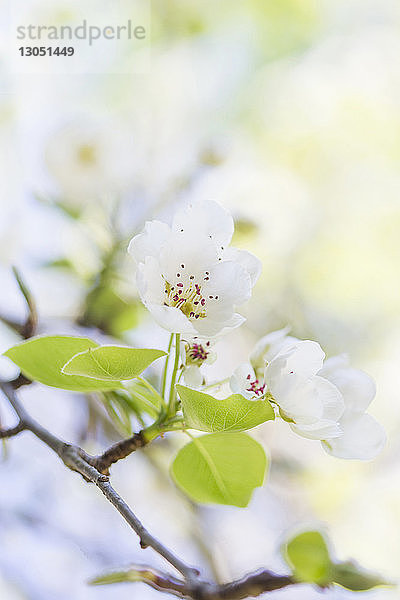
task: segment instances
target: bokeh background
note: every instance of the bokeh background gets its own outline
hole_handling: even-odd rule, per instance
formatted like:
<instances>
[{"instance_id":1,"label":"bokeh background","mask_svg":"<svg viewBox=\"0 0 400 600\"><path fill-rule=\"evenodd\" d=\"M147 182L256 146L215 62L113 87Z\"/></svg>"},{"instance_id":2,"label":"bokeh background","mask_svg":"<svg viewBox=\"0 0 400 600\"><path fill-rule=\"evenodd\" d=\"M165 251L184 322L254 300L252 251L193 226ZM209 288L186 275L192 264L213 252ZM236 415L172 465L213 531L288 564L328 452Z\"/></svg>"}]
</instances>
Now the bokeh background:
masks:
<instances>
[{"instance_id":1,"label":"bokeh background","mask_svg":"<svg viewBox=\"0 0 400 600\"><path fill-rule=\"evenodd\" d=\"M284 570L278 548L293 527L315 524L330 532L339 558L351 557L394 580L398 577L400 560L400 340L400 58L400 4L395 0L251 0L241 1L151 0L151 62L146 72L133 74L9 75L0 54L0 313L21 321L25 310L9 267L18 265L31 289L40 312L40 332L75 333L83 331L100 340L118 339L131 344L164 345L168 339L139 304L134 283L134 265L126 255L126 243L148 218L169 219L178 204L193 198L214 198L231 210L236 222L235 243L256 253L264 263L263 274L245 311L248 323L218 344L218 362L210 368L209 377L226 376L246 357L259 336L288 324L296 336L320 341L328 356L348 351L354 366L367 370L377 381L378 395L370 410L386 427L389 442L380 457L369 464L330 458L317 443L297 438L284 423L268 423L253 434L264 443L272 459L268 483L256 491L248 509L194 506L183 498L168 479L168 463L179 442L172 436L114 466L114 483L152 531L189 560L223 581L260 566ZM134 536L98 493L64 468L58 459L28 433L4 445L0 467L0 597L9 600L95 600L156 599L158 593L141 585L88 587L88 578L131 563L162 564L150 550L140 550ZM20 391L28 409L53 431L96 452L120 436L122 425L111 420L100 400L34 385ZM61 23L71 6L64 0L40 3L44 17ZM313 600L320 592L303 587L272 593L270 598ZM15 333L1 324L0 351L16 342ZM397 599L397 591L376 590L365 596L374 600ZM325 598L351 598L352 594L338 588L324 593ZM3 357L1 376L13 377L15 367ZM12 423L12 413L0 402L1 423Z\"/></svg>"}]
</instances>

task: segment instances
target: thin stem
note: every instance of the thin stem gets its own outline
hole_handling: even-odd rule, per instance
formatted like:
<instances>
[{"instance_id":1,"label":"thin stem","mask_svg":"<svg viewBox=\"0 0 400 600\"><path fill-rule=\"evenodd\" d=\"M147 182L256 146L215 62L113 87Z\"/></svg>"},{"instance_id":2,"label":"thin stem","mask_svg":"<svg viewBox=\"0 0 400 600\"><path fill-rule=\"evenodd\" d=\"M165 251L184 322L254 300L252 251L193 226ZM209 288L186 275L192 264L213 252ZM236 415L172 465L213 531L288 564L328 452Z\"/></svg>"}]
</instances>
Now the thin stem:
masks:
<instances>
[{"instance_id":1,"label":"thin stem","mask_svg":"<svg viewBox=\"0 0 400 600\"><path fill-rule=\"evenodd\" d=\"M161 395L165 401L165 397L166 383L167 375L169 360L172 347L173 340L174 334L171 334L170 337L166 358L162 375L162 380Z\"/></svg>"},{"instance_id":2,"label":"thin stem","mask_svg":"<svg viewBox=\"0 0 400 600\"><path fill-rule=\"evenodd\" d=\"M175 400L176 394L175 387L177 374L179 365L180 353L180 334L176 332L175 337L175 357L173 370L171 380L169 398L168 408L168 412L169 416L173 416L176 412L175 407Z\"/></svg>"}]
</instances>

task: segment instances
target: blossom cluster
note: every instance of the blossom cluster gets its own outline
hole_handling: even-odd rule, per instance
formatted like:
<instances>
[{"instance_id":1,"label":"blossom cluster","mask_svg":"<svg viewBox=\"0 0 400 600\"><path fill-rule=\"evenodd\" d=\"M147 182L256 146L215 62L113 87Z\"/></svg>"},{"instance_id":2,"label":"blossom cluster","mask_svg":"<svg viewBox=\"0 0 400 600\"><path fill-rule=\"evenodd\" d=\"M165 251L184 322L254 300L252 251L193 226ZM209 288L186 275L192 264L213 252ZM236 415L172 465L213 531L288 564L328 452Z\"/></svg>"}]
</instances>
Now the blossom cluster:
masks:
<instances>
[{"instance_id":1,"label":"blossom cluster","mask_svg":"<svg viewBox=\"0 0 400 600\"><path fill-rule=\"evenodd\" d=\"M181 349L184 379L187 385L200 388L203 382L201 366L214 360L216 355L209 348L215 340L243 323L244 319L235 309L250 298L252 289L261 272L261 263L253 254L229 246L233 234L234 226L232 216L216 202L206 201L190 204L177 212L171 225L158 221L147 222L143 232L133 238L128 249L137 262L137 285L142 301L159 324L172 333L182 334L186 337ZM325 360L325 353L316 341L295 339L286 328L268 334L259 341L250 356L250 362L240 365L234 372L230 380L231 391L249 400L267 399L275 406L277 414L288 423L294 432L309 439L321 441L324 449L335 457L353 459L373 459L385 445L385 433L380 424L366 412L375 395L375 384L369 375L350 366L346 354Z\"/></svg>"},{"instance_id":2,"label":"blossom cluster","mask_svg":"<svg viewBox=\"0 0 400 600\"><path fill-rule=\"evenodd\" d=\"M251 399L258 399L267 392L270 400L275 404L281 417L290 424L293 431L306 438L320 441L327 452L339 458L350 459L372 459L381 451L385 443L385 433L381 425L370 415L365 412L375 396L376 391L374 382L368 374L358 369L350 367L347 355L341 355L325 360L325 353L317 342L297 339L287 334L287 328L271 333L261 339L250 356L250 362L240 365L231 377L230 384L232 391Z\"/></svg>"}]
</instances>

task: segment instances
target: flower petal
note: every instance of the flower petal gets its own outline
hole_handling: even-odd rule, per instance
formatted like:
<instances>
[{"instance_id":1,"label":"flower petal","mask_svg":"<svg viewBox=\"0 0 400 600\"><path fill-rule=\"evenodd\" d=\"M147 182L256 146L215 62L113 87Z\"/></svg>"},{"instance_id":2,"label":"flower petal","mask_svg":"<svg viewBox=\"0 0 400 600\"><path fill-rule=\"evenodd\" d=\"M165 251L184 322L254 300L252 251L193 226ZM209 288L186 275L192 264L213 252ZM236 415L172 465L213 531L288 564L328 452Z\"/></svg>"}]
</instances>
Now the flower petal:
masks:
<instances>
[{"instance_id":1,"label":"flower petal","mask_svg":"<svg viewBox=\"0 0 400 600\"><path fill-rule=\"evenodd\" d=\"M230 382L230 387L232 392L236 394L240 394L249 399L253 398L255 394L247 389L250 385L250 382L255 380L256 378L254 371L252 367L249 363L243 363L236 368L231 377Z\"/></svg>"},{"instance_id":2,"label":"flower petal","mask_svg":"<svg viewBox=\"0 0 400 600\"><path fill-rule=\"evenodd\" d=\"M334 384L340 391L344 398L347 412L363 413L371 403L376 393L376 388L374 380L366 373L361 370L348 367L335 369L327 372L326 378ZM323 374L326 370L323 368L319 374Z\"/></svg>"},{"instance_id":3,"label":"flower petal","mask_svg":"<svg viewBox=\"0 0 400 600\"><path fill-rule=\"evenodd\" d=\"M144 304L162 304L164 300L164 287L165 283L160 273L160 270L158 262L153 256L147 256L144 262L138 265L136 276L137 285L140 296Z\"/></svg>"},{"instance_id":4,"label":"flower petal","mask_svg":"<svg viewBox=\"0 0 400 600\"><path fill-rule=\"evenodd\" d=\"M149 256L157 257L159 254L161 249L171 235L171 229L167 224L156 220L146 222L143 232L133 237L128 246L128 251L133 257L137 263L144 262L146 257Z\"/></svg>"},{"instance_id":5,"label":"flower petal","mask_svg":"<svg viewBox=\"0 0 400 600\"><path fill-rule=\"evenodd\" d=\"M192 276L197 284L203 284L206 271L210 271L212 267L218 263L218 253L214 242L208 238L202 235L192 235L187 232L172 235L168 241L168 243L161 248L159 259L161 272L167 281L172 285L179 281L187 285Z\"/></svg>"},{"instance_id":6,"label":"flower petal","mask_svg":"<svg viewBox=\"0 0 400 600\"><path fill-rule=\"evenodd\" d=\"M305 379L294 374L285 375L275 381L274 385L269 388L274 398L286 417L293 420L298 424L311 424L320 420L323 416L323 401L318 391L318 387L312 378Z\"/></svg>"},{"instance_id":7,"label":"flower petal","mask_svg":"<svg viewBox=\"0 0 400 600\"><path fill-rule=\"evenodd\" d=\"M290 425L293 431L299 435L306 438L316 440L323 440L337 438L343 434L343 431L337 422L326 419L321 419L315 423L308 425L298 425L292 424Z\"/></svg>"},{"instance_id":8,"label":"flower petal","mask_svg":"<svg viewBox=\"0 0 400 600\"><path fill-rule=\"evenodd\" d=\"M172 230L179 232L182 230L197 237L203 235L210 238L219 248L227 246L230 242L234 229L233 219L229 212L216 202L212 201L201 201L187 205L177 212L173 220Z\"/></svg>"},{"instance_id":9,"label":"flower petal","mask_svg":"<svg viewBox=\"0 0 400 600\"><path fill-rule=\"evenodd\" d=\"M254 286L258 279L261 273L262 269L262 264L260 260L253 254L247 251L238 249L233 247L228 247L224 252L223 256L224 260L230 260L240 264L247 272L250 276L251 281L251 285Z\"/></svg>"},{"instance_id":10,"label":"flower petal","mask_svg":"<svg viewBox=\"0 0 400 600\"><path fill-rule=\"evenodd\" d=\"M250 299L252 286L250 276L241 264L231 261L223 261L210 268L209 279L203 282L202 289L205 296L214 296L213 301L209 302L210 309L217 311L222 304L232 306L238 306ZM215 300L216 295L219 299Z\"/></svg>"},{"instance_id":11,"label":"flower petal","mask_svg":"<svg viewBox=\"0 0 400 600\"><path fill-rule=\"evenodd\" d=\"M196 331L190 321L186 317L178 308L166 306L162 306L157 304L146 304L147 309L149 310L158 324L167 330L172 333L195 334Z\"/></svg>"},{"instance_id":12,"label":"flower petal","mask_svg":"<svg viewBox=\"0 0 400 600\"><path fill-rule=\"evenodd\" d=\"M197 389L200 388L203 382L203 376L201 372L199 367L195 365L191 365L185 368L183 376L184 381L187 386Z\"/></svg>"},{"instance_id":13,"label":"flower petal","mask_svg":"<svg viewBox=\"0 0 400 600\"><path fill-rule=\"evenodd\" d=\"M254 347L250 355L250 361L254 368L258 369L265 367L265 362L273 359L283 348L284 343L287 341L293 342L289 346L299 341L298 339L287 335L290 330L289 325L279 330L271 332L261 338Z\"/></svg>"},{"instance_id":14,"label":"flower petal","mask_svg":"<svg viewBox=\"0 0 400 600\"><path fill-rule=\"evenodd\" d=\"M272 388L279 379L284 375L295 375L305 379L313 376L321 369L325 355L319 344L313 341L306 340L298 342L288 349L282 351L272 360L266 368L265 379Z\"/></svg>"},{"instance_id":15,"label":"flower petal","mask_svg":"<svg viewBox=\"0 0 400 600\"><path fill-rule=\"evenodd\" d=\"M384 447L386 440L386 435L382 426L369 414L363 414L359 415L349 415L342 419L340 423L343 429L343 436L323 442L323 446L327 453L332 455L338 458L349 459L370 460L376 457Z\"/></svg>"}]
</instances>

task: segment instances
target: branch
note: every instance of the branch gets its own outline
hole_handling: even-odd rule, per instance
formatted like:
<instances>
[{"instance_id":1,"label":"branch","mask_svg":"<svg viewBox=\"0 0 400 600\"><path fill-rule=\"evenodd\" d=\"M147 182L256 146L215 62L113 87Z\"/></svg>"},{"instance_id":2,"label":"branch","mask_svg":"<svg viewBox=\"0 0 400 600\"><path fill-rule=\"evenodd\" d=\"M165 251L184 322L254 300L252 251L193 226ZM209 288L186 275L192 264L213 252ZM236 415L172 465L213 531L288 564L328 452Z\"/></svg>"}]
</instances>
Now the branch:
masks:
<instances>
[{"instance_id":1,"label":"branch","mask_svg":"<svg viewBox=\"0 0 400 600\"><path fill-rule=\"evenodd\" d=\"M28 309L28 314L25 322L21 324L0 315L1 320L25 339L32 337L36 332L38 321L38 316L36 306L34 300L21 275L16 267L12 267L13 273L20 291L23 296Z\"/></svg>"},{"instance_id":2,"label":"branch","mask_svg":"<svg viewBox=\"0 0 400 600\"><path fill-rule=\"evenodd\" d=\"M9 384L1 383L0 387L17 414L24 429L30 431L54 451L61 459L68 468L81 474L86 481L94 483L122 516L139 537L142 548L150 547L163 557L188 580L192 580L198 574L197 570L187 565L149 533L129 507L113 488L110 483L108 476L100 473L96 468L92 466L85 451L79 447L65 442L55 436L45 429L28 414L18 400L13 389Z\"/></svg>"},{"instance_id":3,"label":"branch","mask_svg":"<svg viewBox=\"0 0 400 600\"><path fill-rule=\"evenodd\" d=\"M63 441L43 427L29 415L19 401L15 393L12 382L6 383L0 381L0 389L8 400L19 418L19 423L14 427L0 432L0 437L11 437L24 430L29 431L55 452L69 469L81 474L85 481L95 484L106 498L116 509L127 523L138 536L142 548L150 547L161 556L182 575L183 579L148 569L136 572L136 578L130 581L142 581L156 589L184 598L195 600L241 600L250 596L255 596L295 584L295 580L289 576L279 576L267 570L247 575L241 579L220 585L199 579L199 571L185 563L151 534L112 486L108 475L101 472L94 464L104 468L123 457L123 451L128 453L147 442L141 432L126 440L117 443L98 457L89 456L81 447ZM93 583L112 582L98 580ZM114 578L114 582L123 580Z\"/></svg>"},{"instance_id":4,"label":"branch","mask_svg":"<svg viewBox=\"0 0 400 600\"><path fill-rule=\"evenodd\" d=\"M4 430L0 430L0 439L4 439L12 437L23 431L24 431L25 427L20 421L16 426Z\"/></svg>"},{"instance_id":5,"label":"branch","mask_svg":"<svg viewBox=\"0 0 400 600\"><path fill-rule=\"evenodd\" d=\"M185 582L170 575L154 569L134 567L126 571L115 572L98 577L89 582L93 585L100 585L127 582L142 582L159 591L166 592L181 598L187 598L195 600L242 600L249 597L255 597L265 593L275 591L297 583L290 576L279 576L267 570L259 571L255 573L249 574L242 578L226 584L215 584L204 581L198 581L194 584Z\"/></svg>"},{"instance_id":6,"label":"branch","mask_svg":"<svg viewBox=\"0 0 400 600\"><path fill-rule=\"evenodd\" d=\"M97 457L88 457L88 462L100 472L100 473L108 475L111 465L128 456L139 448L144 447L148 442L145 438L142 430L141 432L136 433L131 437L117 442Z\"/></svg>"},{"instance_id":7,"label":"branch","mask_svg":"<svg viewBox=\"0 0 400 600\"><path fill-rule=\"evenodd\" d=\"M36 330L38 321L38 316L35 302L21 275L16 267L12 267L13 273L19 288L25 300L28 310L28 315L24 324L19 327L19 332L25 340L33 336Z\"/></svg>"}]
</instances>

